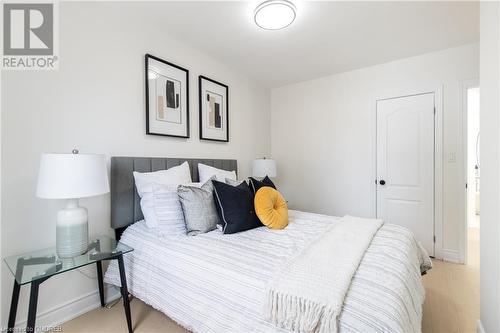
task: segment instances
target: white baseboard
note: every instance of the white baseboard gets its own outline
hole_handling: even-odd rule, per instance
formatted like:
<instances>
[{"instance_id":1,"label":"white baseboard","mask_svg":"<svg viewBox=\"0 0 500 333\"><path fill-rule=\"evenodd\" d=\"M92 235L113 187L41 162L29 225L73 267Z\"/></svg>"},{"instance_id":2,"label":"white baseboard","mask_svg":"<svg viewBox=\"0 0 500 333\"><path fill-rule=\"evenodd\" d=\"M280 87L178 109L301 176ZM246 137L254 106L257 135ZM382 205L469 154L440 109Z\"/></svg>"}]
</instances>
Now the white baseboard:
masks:
<instances>
[{"instance_id":1,"label":"white baseboard","mask_svg":"<svg viewBox=\"0 0 500 333\"><path fill-rule=\"evenodd\" d=\"M40 330L47 328L53 328L79 316L85 313L100 307L101 307L98 289L94 291L86 294L37 314L36 323L36 327ZM121 296L118 288L112 285L106 285L105 288L106 302L108 303L119 298ZM16 331L18 328L20 333L26 326L27 320L23 320L16 325Z\"/></svg>"},{"instance_id":2,"label":"white baseboard","mask_svg":"<svg viewBox=\"0 0 500 333\"><path fill-rule=\"evenodd\" d=\"M479 319L477 322L477 333L486 333L482 324L481 320Z\"/></svg>"},{"instance_id":3,"label":"white baseboard","mask_svg":"<svg viewBox=\"0 0 500 333\"><path fill-rule=\"evenodd\" d=\"M458 250L442 249L442 257L444 261L455 263L462 263L460 258L460 254Z\"/></svg>"}]
</instances>

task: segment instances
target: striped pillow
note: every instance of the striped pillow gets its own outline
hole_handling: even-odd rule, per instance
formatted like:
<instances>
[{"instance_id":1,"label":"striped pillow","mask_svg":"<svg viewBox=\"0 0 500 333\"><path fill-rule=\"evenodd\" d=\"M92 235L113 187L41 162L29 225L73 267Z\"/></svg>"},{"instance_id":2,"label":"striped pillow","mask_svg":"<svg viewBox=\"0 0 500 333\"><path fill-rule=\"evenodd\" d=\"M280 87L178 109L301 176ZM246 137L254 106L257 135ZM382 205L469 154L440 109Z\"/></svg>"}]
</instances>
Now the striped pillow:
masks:
<instances>
[{"instance_id":1,"label":"striped pillow","mask_svg":"<svg viewBox=\"0 0 500 333\"><path fill-rule=\"evenodd\" d=\"M159 235L164 237L171 236L186 235L186 230L183 213L177 192L177 186L153 184L154 210L157 222L157 228Z\"/></svg>"}]
</instances>

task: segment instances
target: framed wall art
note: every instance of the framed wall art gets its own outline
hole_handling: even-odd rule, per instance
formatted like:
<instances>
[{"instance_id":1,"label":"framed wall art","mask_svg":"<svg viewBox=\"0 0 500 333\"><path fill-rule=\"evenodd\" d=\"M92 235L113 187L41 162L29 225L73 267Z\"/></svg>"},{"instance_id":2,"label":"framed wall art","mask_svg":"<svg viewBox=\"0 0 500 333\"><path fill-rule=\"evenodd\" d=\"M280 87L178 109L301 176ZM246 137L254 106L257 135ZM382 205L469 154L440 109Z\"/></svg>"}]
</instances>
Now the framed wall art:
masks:
<instances>
[{"instance_id":1,"label":"framed wall art","mask_svg":"<svg viewBox=\"0 0 500 333\"><path fill-rule=\"evenodd\" d=\"M149 54L145 54L146 104L146 134L168 136L184 138L189 138L189 71L186 69Z\"/></svg>"},{"instance_id":2,"label":"framed wall art","mask_svg":"<svg viewBox=\"0 0 500 333\"><path fill-rule=\"evenodd\" d=\"M228 86L219 82L203 76L199 76L199 109L200 139L205 140L228 142L229 140L229 126L228 117L229 113L228 102Z\"/></svg>"}]
</instances>

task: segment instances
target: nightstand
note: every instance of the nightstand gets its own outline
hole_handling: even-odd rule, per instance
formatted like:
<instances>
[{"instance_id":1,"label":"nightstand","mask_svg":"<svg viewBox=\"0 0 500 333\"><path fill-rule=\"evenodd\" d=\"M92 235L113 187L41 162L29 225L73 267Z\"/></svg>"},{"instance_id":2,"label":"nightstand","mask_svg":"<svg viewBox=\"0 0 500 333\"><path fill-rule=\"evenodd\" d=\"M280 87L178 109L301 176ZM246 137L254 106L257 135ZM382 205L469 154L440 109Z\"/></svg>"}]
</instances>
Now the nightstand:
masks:
<instances>
[{"instance_id":1,"label":"nightstand","mask_svg":"<svg viewBox=\"0 0 500 333\"><path fill-rule=\"evenodd\" d=\"M15 323L20 289L22 285L31 284L31 288L27 323L26 332L35 332L35 326L39 285L52 276L73 270L87 265L96 264L97 269L98 283L101 306L105 307L104 296L104 288L102 266L102 260L117 260L119 268L121 283L121 293L123 300L128 328L128 332L132 332L132 328L130 308L126 279L125 268L123 261L123 254L133 251L132 248L109 237L105 236L101 236L90 242L88 250L85 254L71 258L58 258L55 247L10 257L4 259L11 272L15 278L8 323L8 332L13 332Z\"/></svg>"}]
</instances>

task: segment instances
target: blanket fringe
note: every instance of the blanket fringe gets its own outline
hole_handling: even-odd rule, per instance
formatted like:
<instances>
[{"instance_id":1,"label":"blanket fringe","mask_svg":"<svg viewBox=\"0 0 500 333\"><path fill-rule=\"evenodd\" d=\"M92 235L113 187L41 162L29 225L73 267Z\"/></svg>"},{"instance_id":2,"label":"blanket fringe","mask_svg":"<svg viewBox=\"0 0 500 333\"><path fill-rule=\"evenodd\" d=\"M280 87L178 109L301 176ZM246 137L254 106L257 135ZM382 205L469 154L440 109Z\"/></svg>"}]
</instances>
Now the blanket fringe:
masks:
<instances>
[{"instance_id":1,"label":"blanket fringe","mask_svg":"<svg viewBox=\"0 0 500 333\"><path fill-rule=\"evenodd\" d=\"M338 318L342 310L342 305L352 279L363 257L375 234L384 222L380 220L368 219L344 216L320 237L308 246L298 256L291 259L285 265L268 284L264 300L266 304L264 308L266 318L276 326L290 331L302 333L336 333L338 329Z\"/></svg>"},{"instance_id":2,"label":"blanket fringe","mask_svg":"<svg viewBox=\"0 0 500 333\"><path fill-rule=\"evenodd\" d=\"M294 295L279 293L274 290L268 290L267 297L264 307L264 313L269 316L267 319L276 326L295 332L307 333L311 332L318 333L333 333L337 332L337 317L339 314L329 307Z\"/></svg>"}]
</instances>

